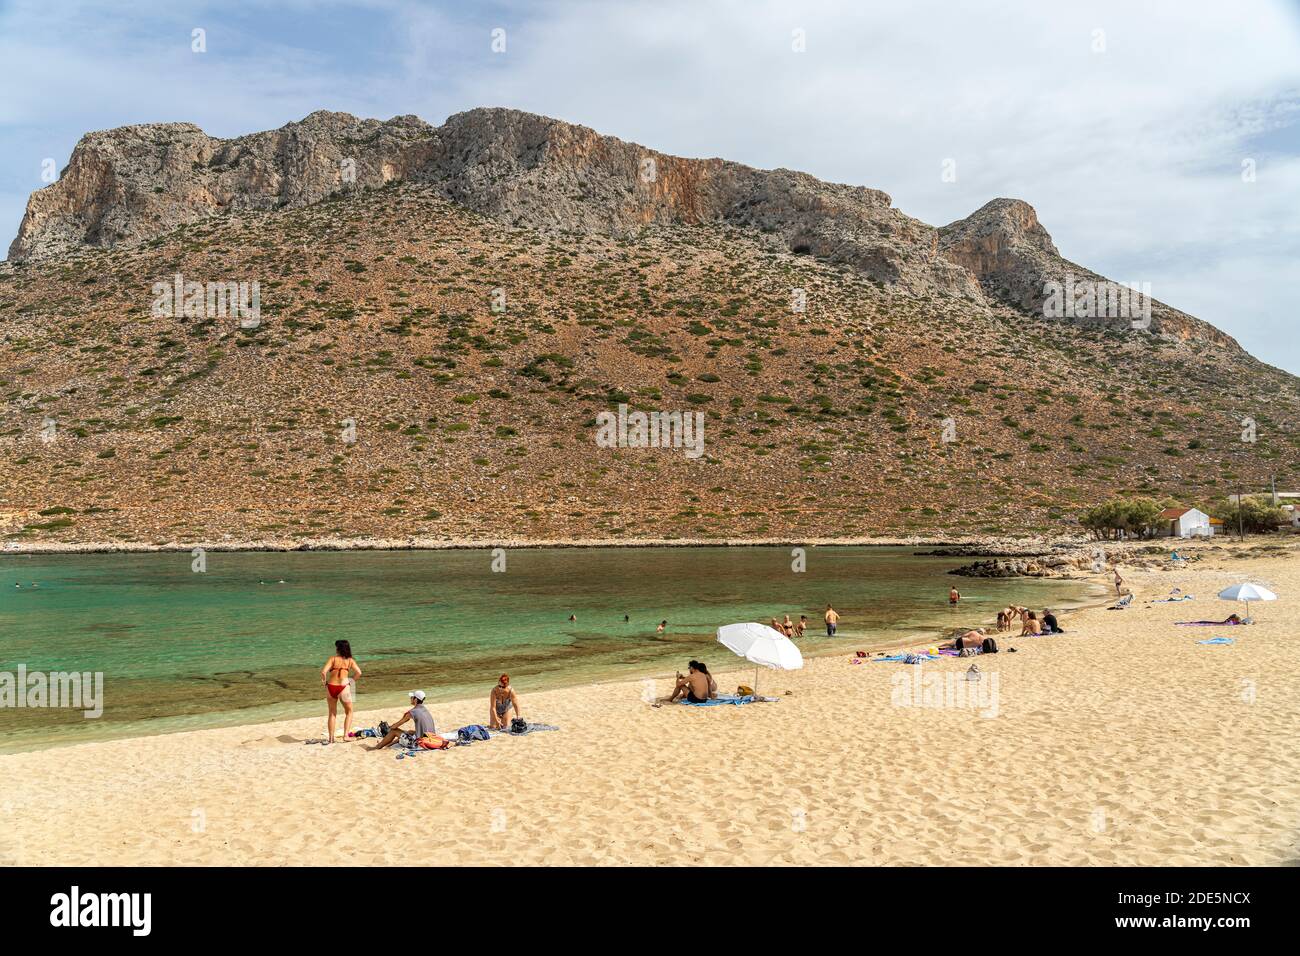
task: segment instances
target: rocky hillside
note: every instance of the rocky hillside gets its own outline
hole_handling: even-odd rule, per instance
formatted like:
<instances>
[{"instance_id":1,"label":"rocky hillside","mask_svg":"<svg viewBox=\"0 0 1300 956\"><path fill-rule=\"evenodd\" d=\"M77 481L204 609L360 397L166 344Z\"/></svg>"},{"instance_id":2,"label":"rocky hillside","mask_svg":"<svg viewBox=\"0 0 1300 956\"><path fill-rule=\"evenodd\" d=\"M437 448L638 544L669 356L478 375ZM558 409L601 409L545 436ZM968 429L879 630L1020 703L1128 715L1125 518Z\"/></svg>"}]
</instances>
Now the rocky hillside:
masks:
<instances>
[{"instance_id":1,"label":"rocky hillside","mask_svg":"<svg viewBox=\"0 0 1300 956\"><path fill-rule=\"evenodd\" d=\"M850 266L872 281L915 294L942 293L965 296L977 304L1001 303L1041 316L1045 282L1070 275L1096 280L1103 278L1062 258L1028 203L996 199L967 218L937 230L892 208L890 197L878 189L832 184L789 170L758 170L732 162L677 158L558 120L507 109L477 109L452 116L437 129L411 115L382 122L322 111L277 130L226 140L209 137L193 124L150 124L89 134L79 143L58 182L34 194L8 256L15 262L48 259L82 247L114 248L140 242L209 216L302 207L347 189L379 186L394 181L427 184L450 201L504 224L541 230L628 237L651 225L725 224L756 231L773 251L791 251ZM1184 337L1203 337L1230 348L1233 340L1206 324L1157 302L1151 329Z\"/></svg>"},{"instance_id":2,"label":"rocky hillside","mask_svg":"<svg viewBox=\"0 0 1300 956\"><path fill-rule=\"evenodd\" d=\"M1063 259L1028 204L1001 199L940 230L904 216L877 190L821 183L805 174L669 156L553 120L507 110L471 110L435 129L412 116L381 122L322 112L276 131L220 141L185 123L134 127L85 136L59 182L35 194L0 277L0 531L16 542L354 538L829 537L877 534L999 534L1069 527L1074 509L1121 490L1195 501L1295 471L1300 398L1295 378L1258 362L1212 326L1158 304L1150 326L1042 319L1044 277L1093 275ZM704 455L691 459L679 448L601 448L595 440L597 414L618 407L704 413ZM258 282L262 316L251 328L225 315L159 312L156 287L179 275L194 283ZM1245 417L1256 421L1256 443L1241 442Z\"/></svg>"}]
</instances>

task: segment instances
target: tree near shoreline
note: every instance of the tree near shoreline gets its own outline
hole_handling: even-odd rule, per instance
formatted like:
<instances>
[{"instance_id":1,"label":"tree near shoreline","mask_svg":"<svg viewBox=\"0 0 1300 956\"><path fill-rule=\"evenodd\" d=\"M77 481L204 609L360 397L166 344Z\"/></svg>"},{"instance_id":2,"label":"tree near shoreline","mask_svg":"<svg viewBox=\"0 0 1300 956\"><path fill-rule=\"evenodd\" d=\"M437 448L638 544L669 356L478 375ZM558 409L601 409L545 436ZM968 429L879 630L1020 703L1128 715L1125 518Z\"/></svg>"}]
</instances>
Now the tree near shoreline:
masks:
<instances>
[{"instance_id":1,"label":"tree near shoreline","mask_svg":"<svg viewBox=\"0 0 1300 956\"><path fill-rule=\"evenodd\" d=\"M1080 514L1079 518L1080 524L1099 540L1118 540L1128 538L1146 539L1154 536L1161 523L1159 516L1165 505L1149 498L1142 497L1133 499L1116 498L1093 507Z\"/></svg>"},{"instance_id":2,"label":"tree near shoreline","mask_svg":"<svg viewBox=\"0 0 1300 956\"><path fill-rule=\"evenodd\" d=\"M1271 533L1276 531L1279 525L1290 524L1290 515L1281 508L1273 505L1269 495L1244 497L1240 504L1227 499L1216 501L1208 510L1209 515L1223 522L1225 530L1235 532L1239 526L1247 533Z\"/></svg>"},{"instance_id":3,"label":"tree near shoreline","mask_svg":"<svg viewBox=\"0 0 1300 956\"><path fill-rule=\"evenodd\" d=\"M1179 507L1174 501L1157 502L1149 498L1116 498L1086 510L1079 515L1079 523L1098 540L1149 539L1159 534L1166 524L1160 517L1160 512L1166 508ZM1249 533L1271 533L1290 522L1289 514L1272 503L1268 496L1245 497L1240 507L1242 529ZM1200 509L1223 523L1224 531L1234 533L1238 527L1238 504L1230 500L1221 499Z\"/></svg>"}]
</instances>

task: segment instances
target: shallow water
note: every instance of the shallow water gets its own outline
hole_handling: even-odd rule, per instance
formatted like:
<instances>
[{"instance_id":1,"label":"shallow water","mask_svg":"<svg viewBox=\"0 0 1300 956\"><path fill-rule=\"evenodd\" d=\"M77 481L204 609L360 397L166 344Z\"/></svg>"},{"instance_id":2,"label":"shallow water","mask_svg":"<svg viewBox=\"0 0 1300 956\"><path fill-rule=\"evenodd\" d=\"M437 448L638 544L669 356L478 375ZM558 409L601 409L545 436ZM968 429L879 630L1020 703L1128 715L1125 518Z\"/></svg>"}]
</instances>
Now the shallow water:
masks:
<instances>
[{"instance_id":1,"label":"shallow water","mask_svg":"<svg viewBox=\"0 0 1300 956\"><path fill-rule=\"evenodd\" d=\"M809 547L805 573L792 572L791 548L693 548L521 549L507 552L505 572L494 572L489 551L208 553L205 573L192 572L190 554L0 555L0 672L78 671L104 674L104 711L98 720L71 709L0 709L0 751L324 713L319 671L337 638L347 638L364 670L356 701L361 708L402 704L404 690L423 688L433 700L486 694L500 672L509 671L519 692L604 679L670 673L695 656L719 670L738 661L712 639L720 624L806 613L811 621L804 653L887 647L954 626L988 622L1008 600L1037 607L1079 604L1090 593L1084 584L1057 581L961 579L945 574L961 559L914 556L910 547ZM820 617L829 602L843 615L838 637L826 640ZM955 581L964 594L959 610L948 607L947 591Z\"/></svg>"}]
</instances>

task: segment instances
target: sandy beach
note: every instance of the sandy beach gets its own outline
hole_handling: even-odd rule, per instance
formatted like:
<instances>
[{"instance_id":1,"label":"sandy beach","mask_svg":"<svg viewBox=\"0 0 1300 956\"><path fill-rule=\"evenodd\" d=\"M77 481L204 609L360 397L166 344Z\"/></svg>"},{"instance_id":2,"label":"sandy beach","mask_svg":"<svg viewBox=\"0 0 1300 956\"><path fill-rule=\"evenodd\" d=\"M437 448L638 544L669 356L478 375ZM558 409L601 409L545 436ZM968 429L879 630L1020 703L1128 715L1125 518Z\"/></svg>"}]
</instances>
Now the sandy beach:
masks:
<instances>
[{"instance_id":1,"label":"sandy beach","mask_svg":"<svg viewBox=\"0 0 1300 956\"><path fill-rule=\"evenodd\" d=\"M851 652L812 659L801 673L762 672L760 691L780 700L737 707L650 706L646 698L668 692L669 676L535 693L519 685L525 717L562 729L396 760L396 751L368 752L359 741L326 747L303 744L325 730L324 703L318 718L80 745L0 757L0 863L29 865L634 864L1260 865L1300 861L1300 754L1291 738L1300 718L1300 659L1294 643L1300 619L1300 571L1294 552L1239 558L1240 545L1216 543L1225 550L1187 550L1203 558L1177 570L1122 570L1136 596L1128 610L1086 609L1062 616L1065 637L998 637L1003 653L975 659L984 676L977 706L918 706L912 691L927 686L953 687L972 662L948 658L920 665L851 662ZM1174 621L1224 617L1237 608L1214 597L1221 588L1247 579L1272 587L1281 600L1252 608L1258 623L1248 627L1179 627ZM495 675L485 673L482 699L432 706L439 730L487 721L486 697ZM725 692L754 677L722 648L709 662ZM400 715L392 709L360 713L358 728ZM1191 602L1151 603L1176 588L1196 596ZM1214 635L1235 639L1231 646L1198 645Z\"/></svg>"}]
</instances>

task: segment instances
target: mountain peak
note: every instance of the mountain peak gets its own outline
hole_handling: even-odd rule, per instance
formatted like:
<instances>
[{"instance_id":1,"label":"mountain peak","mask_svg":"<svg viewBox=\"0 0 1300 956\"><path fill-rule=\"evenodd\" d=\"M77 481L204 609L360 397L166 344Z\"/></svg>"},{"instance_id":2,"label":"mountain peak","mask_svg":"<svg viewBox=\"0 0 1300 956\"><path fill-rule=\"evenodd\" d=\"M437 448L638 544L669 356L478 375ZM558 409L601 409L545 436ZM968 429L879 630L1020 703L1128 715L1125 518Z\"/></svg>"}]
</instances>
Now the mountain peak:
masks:
<instances>
[{"instance_id":1,"label":"mountain peak","mask_svg":"<svg viewBox=\"0 0 1300 956\"><path fill-rule=\"evenodd\" d=\"M1018 199L994 198L968 217L938 229L895 210L888 194L868 187L823 182L808 174L785 169L763 170L724 160L679 158L554 118L502 107L480 107L452 115L438 128L410 114L381 121L323 109L280 128L229 139L214 138L190 123L147 124L88 134L78 144L61 180L33 194L8 256L16 262L52 259L86 247L110 248L150 241L182 225L219 215L239 215L306 206L340 192L406 181L430 185L452 202L509 226L630 238L650 229L717 223L754 233L771 251L808 256L852 268L880 286L906 294L952 296L1041 315L1046 284L1070 274L1101 278L1063 259L1032 206ZM1153 329L1230 344L1231 338L1162 305Z\"/></svg>"}]
</instances>

